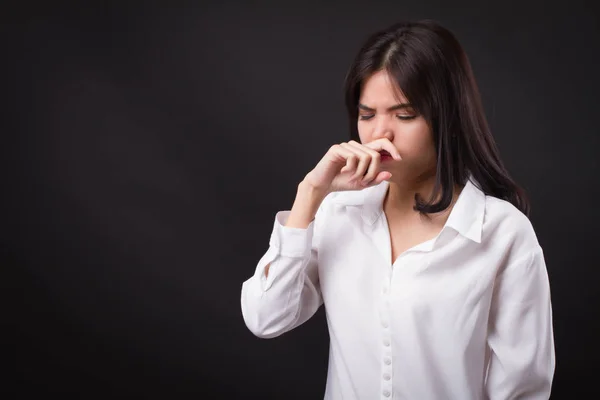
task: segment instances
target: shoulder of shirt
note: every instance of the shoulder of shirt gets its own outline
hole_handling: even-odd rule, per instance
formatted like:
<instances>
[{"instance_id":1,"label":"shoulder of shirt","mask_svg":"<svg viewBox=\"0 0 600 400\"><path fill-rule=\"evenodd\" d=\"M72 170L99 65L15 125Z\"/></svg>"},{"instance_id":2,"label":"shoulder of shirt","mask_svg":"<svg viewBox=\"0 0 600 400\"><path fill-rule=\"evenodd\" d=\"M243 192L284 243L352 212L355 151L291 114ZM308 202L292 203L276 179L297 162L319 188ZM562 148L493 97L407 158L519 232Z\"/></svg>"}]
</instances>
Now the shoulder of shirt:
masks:
<instances>
[{"instance_id":1,"label":"shoulder of shirt","mask_svg":"<svg viewBox=\"0 0 600 400\"><path fill-rule=\"evenodd\" d=\"M521 211L510 202L486 194L485 216L484 219L484 230L494 231L496 235L508 236L512 237L512 241L521 251L534 250L540 247L538 239L530 219Z\"/></svg>"}]
</instances>

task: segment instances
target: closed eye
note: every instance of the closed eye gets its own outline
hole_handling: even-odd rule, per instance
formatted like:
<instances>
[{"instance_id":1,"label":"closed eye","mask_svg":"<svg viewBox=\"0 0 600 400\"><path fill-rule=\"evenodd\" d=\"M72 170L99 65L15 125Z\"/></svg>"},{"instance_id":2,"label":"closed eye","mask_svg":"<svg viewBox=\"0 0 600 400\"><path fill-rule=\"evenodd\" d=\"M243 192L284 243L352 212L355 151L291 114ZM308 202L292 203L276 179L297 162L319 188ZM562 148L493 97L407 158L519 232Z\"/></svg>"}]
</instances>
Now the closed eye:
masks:
<instances>
[{"instance_id":1,"label":"closed eye","mask_svg":"<svg viewBox=\"0 0 600 400\"><path fill-rule=\"evenodd\" d=\"M401 120L411 120L415 118L417 117L414 115L410 116L402 115L396 115L397 118ZM359 116L360 120L369 120L373 118L375 116L373 115L361 115Z\"/></svg>"}]
</instances>

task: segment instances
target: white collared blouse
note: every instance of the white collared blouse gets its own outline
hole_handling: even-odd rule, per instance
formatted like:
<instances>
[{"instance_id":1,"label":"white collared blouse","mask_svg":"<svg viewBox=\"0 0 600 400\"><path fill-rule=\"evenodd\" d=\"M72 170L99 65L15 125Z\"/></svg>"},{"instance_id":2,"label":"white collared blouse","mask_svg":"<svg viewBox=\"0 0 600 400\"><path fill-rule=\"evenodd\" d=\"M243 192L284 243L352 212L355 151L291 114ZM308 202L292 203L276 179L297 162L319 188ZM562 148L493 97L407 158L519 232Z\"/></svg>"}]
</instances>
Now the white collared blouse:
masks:
<instances>
[{"instance_id":1,"label":"white collared blouse","mask_svg":"<svg viewBox=\"0 0 600 400\"><path fill-rule=\"evenodd\" d=\"M406 250L392 263L390 236L382 205L389 183L385 182L357 192L335 192L326 197L310 225L305 229L284 227L290 211L281 211L276 214L268 249L257 265L254 273L241 287L241 305L244 321L251 332L262 339L278 336L305 323L324 303L330 339L329 363L325 399L492 400L549 399L555 364L550 288L543 252L528 218L507 201L486 195L470 180L460 194L441 232L434 238ZM268 263L270 267L267 278L264 271Z\"/></svg>"}]
</instances>

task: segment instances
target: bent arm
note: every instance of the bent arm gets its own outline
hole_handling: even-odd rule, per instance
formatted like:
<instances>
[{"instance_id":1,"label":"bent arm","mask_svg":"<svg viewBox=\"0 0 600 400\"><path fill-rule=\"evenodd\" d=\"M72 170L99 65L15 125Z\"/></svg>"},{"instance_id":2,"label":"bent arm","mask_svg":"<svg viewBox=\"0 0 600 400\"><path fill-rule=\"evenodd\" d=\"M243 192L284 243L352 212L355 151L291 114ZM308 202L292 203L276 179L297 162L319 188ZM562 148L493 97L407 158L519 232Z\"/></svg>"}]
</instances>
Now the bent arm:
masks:
<instances>
[{"instance_id":1,"label":"bent arm","mask_svg":"<svg viewBox=\"0 0 600 400\"><path fill-rule=\"evenodd\" d=\"M268 249L257 265L253 276L243 283L241 297L242 314L246 325L251 332L261 338L273 338L293 329L308 320L317 310L323 302L319 285L317 262L318 255L315 247L313 247L314 221L304 229L285 226L290 211L282 211L276 214L275 224Z\"/></svg>"}]
</instances>

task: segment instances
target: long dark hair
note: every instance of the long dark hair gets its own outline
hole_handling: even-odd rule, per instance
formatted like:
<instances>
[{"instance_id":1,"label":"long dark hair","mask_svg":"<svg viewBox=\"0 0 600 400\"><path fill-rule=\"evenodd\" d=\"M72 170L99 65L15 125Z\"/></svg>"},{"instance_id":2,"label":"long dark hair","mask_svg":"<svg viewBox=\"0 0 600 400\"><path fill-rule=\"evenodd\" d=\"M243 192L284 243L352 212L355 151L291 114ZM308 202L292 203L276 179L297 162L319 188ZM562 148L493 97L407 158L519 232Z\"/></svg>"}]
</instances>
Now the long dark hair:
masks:
<instances>
[{"instance_id":1,"label":"long dark hair","mask_svg":"<svg viewBox=\"0 0 600 400\"><path fill-rule=\"evenodd\" d=\"M529 203L523 190L510 176L502 161L485 116L479 91L466 53L452 32L431 20L397 23L370 36L359 51L347 74L345 82L345 100L350 122L351 138L360 143L357 127L359 98L364 81L375 72L385 70L390 75L416 112L424 117L432 131L437 154L436 181L431 201L426 202L416 195L415 210L425 214L444 211L451 203L455 184L464 185L471 174L484 193L510 202L522 212L529 217Z\"/></svg>"}]
</instances>

